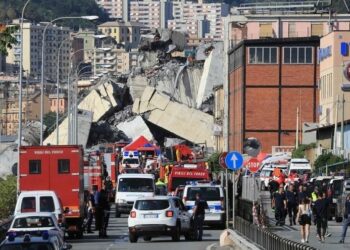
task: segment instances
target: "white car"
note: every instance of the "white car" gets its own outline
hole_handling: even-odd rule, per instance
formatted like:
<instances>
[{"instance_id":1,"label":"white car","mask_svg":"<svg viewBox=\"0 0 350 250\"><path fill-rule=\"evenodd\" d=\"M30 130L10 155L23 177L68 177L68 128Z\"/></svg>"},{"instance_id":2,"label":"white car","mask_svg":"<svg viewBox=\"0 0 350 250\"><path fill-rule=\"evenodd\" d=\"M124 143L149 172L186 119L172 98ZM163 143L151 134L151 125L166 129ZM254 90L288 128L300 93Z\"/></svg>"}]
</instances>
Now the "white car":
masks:
<instances>
[{"instance_id":1,"label":"white car","mask_svg":"<svg viewBox=\"0 0 350 250\"><path fill-rule=\"evenodd\" d=\"M150 198L141 198L136 200L131 211L128 219L129 239L131 243L137 242L139 236L143 236L145 241L150 241L152 237L163 236L171 236L173 241L179 241L182 233L187 241L194 237L192 227L191 216L180 199L178 197L158 196Z\"/></svg>"},{"instance_id":2,"label":"white car","mask_svg":"<svg viewBox=\"0 0 350 250\"><path fill-rule=\"evenodd\" d=\"M51 234L56 234L61 241L64 242L64 232L59 225L54 213L46 212L41 212L37 213L25 213L16 215L13 220L7 233L13 233L20 232L22 233L36 231L50 231Z\"/></svg>"}]
</instances>

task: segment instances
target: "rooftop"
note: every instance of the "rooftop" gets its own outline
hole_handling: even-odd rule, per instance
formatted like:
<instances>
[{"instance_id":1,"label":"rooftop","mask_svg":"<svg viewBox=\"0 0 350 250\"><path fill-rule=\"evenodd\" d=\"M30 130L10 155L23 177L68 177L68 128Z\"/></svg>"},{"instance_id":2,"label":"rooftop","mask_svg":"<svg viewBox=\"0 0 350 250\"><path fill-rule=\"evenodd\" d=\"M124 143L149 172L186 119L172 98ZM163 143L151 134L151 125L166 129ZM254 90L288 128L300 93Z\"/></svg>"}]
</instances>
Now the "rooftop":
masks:
<instances>
[{"instance_id":1,"label":"rooftop","mask_svg":"<svg viewBox=\"0 0 350 250\"><path fill-rule=\"evenodd\" d=\"M124 26L129 27L141 27L142 25L142 24L135 22L130 22L114 21L109 21L111 22L106 22L102 24L98 25L98 27L126 27Z\"/></svg>"}]
</instances>

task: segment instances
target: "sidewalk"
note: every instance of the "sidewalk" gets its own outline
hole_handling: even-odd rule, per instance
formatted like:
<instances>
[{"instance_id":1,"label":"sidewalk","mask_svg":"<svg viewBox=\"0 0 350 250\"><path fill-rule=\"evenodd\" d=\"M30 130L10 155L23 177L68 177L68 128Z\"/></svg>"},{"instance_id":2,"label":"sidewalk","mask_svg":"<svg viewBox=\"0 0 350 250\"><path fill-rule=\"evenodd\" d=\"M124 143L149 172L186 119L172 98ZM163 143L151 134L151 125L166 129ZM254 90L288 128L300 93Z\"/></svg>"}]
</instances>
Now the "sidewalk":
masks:
<instances>
[{"instance_id":1,"label":"sidewalk","mask_svg":"<svg viewBox=\"0 0 350 250\"><path fill-rule=\"evenodd\" d=\"M350 229L345 240L345 244L339 244L342 228L342 223L337 223L333 221L329 221L328 228L328 232L332 234L331 237L326 237L325 243L321 243L316 236L316 226L312 225L310 229L309 243L305 245L308 245L314 247L321 250L342 249L350 249ZM270 218L271 227L268 229L272 232L282 237L296 242L300 242L301 238L300 233L300 226L275 226L275 221Z\"/></svg>"}]
</instances>

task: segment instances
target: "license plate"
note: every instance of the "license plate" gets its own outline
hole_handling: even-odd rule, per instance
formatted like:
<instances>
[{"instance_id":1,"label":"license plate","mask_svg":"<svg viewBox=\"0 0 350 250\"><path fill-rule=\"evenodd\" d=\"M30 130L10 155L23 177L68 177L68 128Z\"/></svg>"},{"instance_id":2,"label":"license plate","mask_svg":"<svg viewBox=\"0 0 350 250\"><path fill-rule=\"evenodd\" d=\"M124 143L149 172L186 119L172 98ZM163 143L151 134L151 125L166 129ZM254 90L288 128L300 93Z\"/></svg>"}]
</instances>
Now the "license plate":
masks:
<instances>
[{"instance_id":1,"label":"license plate","mask_svg":"<svg viewBox=\"0 0 350 250\"><path fill-rule=\"evenodd\" d=\"M158 218L158 215L156 214L146 214L145 213L144 218Z\"/></svg>"}]
</instances>

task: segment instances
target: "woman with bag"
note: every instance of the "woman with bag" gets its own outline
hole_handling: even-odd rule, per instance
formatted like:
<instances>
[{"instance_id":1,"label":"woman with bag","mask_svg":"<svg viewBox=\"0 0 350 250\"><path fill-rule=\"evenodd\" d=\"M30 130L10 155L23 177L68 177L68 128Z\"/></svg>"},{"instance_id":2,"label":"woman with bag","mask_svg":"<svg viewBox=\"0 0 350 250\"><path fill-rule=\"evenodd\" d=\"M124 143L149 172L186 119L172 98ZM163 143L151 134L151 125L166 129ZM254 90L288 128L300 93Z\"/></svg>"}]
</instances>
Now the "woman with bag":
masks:
<instances>
[{"instance_id":1,"label":"woman with bag","mask_svg":"<svg viewBox=\"0 0 350 250\"><path fill-rule=\"evenodd\" d=\"M308 198L304 198L302 201L302 202L298 207L297 219L299 223L301 226L301 242L304 243L308 243L309 235L310 231L311 219L311 211L310 202Z\"/></svg>"}]
</instances>

